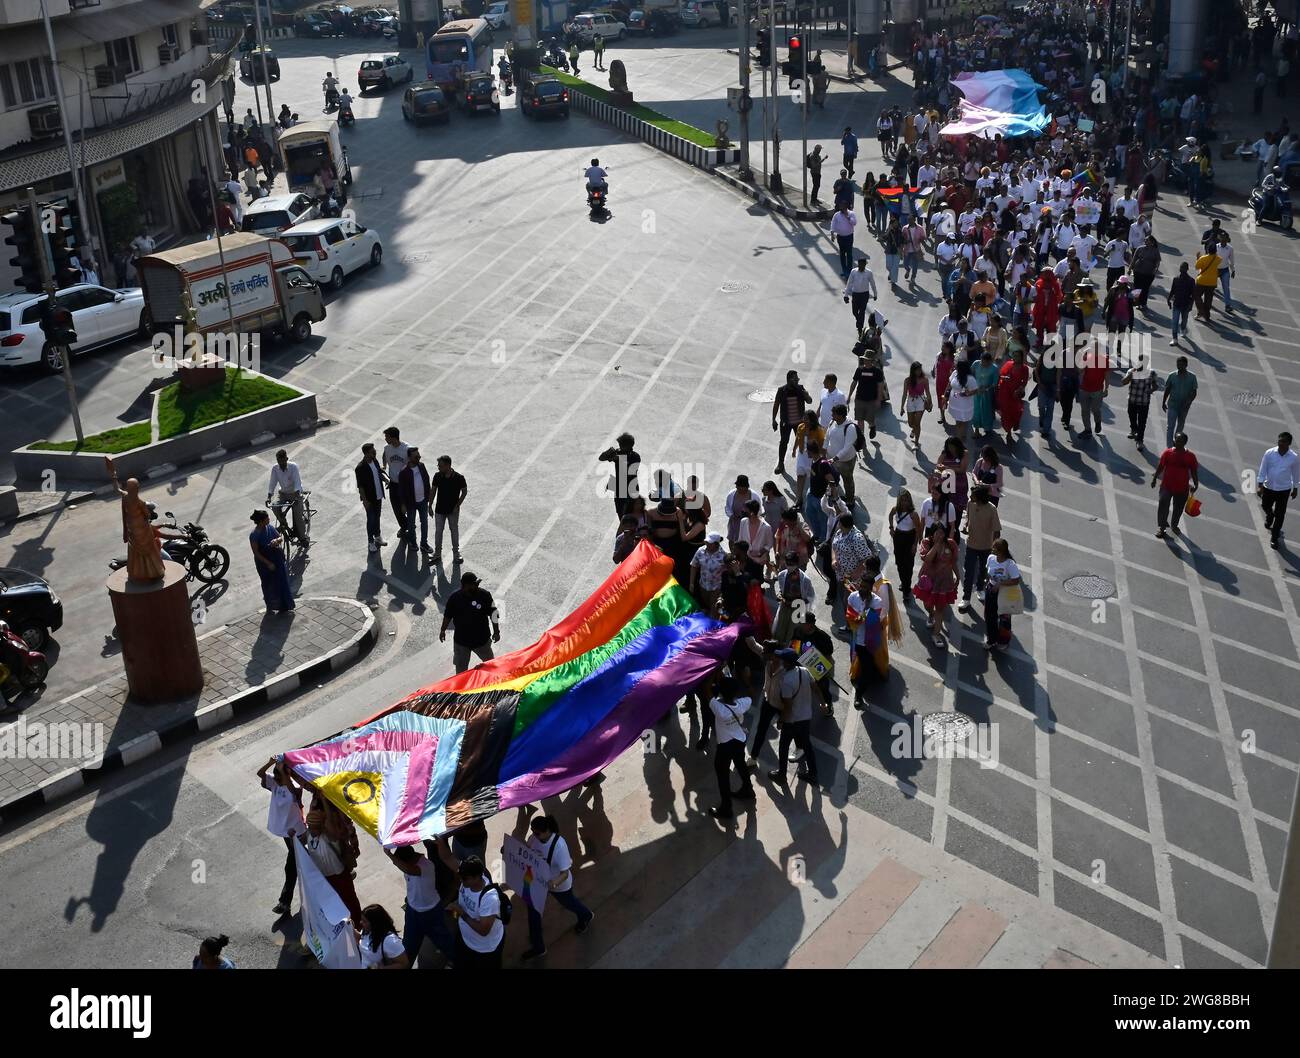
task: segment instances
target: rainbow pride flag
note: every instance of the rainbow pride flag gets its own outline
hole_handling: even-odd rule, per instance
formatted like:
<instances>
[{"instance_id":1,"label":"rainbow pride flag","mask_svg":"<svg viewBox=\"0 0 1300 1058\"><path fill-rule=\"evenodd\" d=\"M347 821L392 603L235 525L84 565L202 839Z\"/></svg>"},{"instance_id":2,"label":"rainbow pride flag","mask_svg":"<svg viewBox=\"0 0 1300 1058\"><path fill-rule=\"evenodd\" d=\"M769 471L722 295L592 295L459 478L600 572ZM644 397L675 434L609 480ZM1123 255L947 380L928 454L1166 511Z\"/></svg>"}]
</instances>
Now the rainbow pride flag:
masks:
<instances>
[{"instance_id":1,"label":"rainbow pride flag","mask_svg":"<svg viewBox=\"0 0 1300 1058\"><path fill-rule=\"evenodd\" d=\"M436 837L472 821L565 791L595 774L626 750L694 685L725 663L748 624L725 625L697 611L693 598L672 577L673 561L644 541L585 602L531 645L416 691L347 733L283 755L291 769L388 848Z\"/></svg>"},{"instance_id":2,"label":"rainbow pride flag","mask_svg":"<svg viewBox=\"0 0 1300 1058\"><path fill-rule=\"evenodd\" d=\"M905 194L913 199L915 212L924 218L928 213L930 200L934 190L930 188L923 190L916 187L906 188L901 187L892 187L876 188L878 193L891 213L901 216Z\"/></svg>"}]
</instances>

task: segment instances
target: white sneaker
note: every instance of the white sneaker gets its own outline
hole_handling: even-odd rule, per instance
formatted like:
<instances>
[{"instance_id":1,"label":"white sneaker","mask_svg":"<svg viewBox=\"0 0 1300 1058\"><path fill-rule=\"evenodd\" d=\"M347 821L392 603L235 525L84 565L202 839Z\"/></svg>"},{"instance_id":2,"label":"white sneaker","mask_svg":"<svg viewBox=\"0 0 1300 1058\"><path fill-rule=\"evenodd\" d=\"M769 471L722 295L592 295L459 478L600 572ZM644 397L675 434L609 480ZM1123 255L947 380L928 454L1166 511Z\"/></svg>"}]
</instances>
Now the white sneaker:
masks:
<instances>
[{"instance_id":1,"label":"white sneaker","mask_svg":"<svg viewBox=\"0 0 1300 1058\"><path fill-rule=\"evenodd\" d=\"M376 542L379 547L388 546L388 542L380 537Z\"/></svg>"}]
</instances>

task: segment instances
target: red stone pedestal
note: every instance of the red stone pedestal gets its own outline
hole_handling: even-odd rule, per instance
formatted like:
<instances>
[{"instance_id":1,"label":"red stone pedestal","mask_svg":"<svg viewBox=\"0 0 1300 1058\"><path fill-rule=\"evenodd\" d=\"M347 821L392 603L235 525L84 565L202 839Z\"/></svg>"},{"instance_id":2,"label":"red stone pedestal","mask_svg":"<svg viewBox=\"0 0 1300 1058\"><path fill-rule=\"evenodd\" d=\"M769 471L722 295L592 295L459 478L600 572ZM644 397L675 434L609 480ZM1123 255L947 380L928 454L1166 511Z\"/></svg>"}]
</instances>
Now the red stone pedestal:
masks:
<instances>
[{"instance_id":1,"label":"red stone pedestal","mask_svg":"<svg viewBox=\"0 0 1300 1058\"><path fill-rule=\"evenodd\" d=\"M204 682L187 588L185 568L177 563L164 560L165 575L162 580L144 584L128 582L126 568L115 571L106 582L115 618L130 695L136 701L148 704L172 701L199 693Z\"/></svg>"}]
</instances>

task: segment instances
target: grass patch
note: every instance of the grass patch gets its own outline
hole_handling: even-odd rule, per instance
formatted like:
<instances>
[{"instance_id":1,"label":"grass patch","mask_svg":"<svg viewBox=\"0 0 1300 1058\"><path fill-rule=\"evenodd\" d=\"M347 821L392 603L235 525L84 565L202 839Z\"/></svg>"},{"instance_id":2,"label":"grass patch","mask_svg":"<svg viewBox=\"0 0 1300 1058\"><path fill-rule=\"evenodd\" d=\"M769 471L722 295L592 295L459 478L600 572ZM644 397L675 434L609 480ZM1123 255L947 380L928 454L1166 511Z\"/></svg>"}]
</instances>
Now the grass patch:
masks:
<instances>
[{"instance_id":1,"label":"grass patch","mask_svg":"<svg viewBox=\"0 0 1300 1058\"><path fill-rule=\"evenodd\" d=\"M80 445L75 441L47 442L40 442L30 445L30 449L63 452L79 452L114 455L148 444L151 436L150 422L142 422L116 428L86 437L84 443Z\"/></svg>"},{"instance_id":2,"label":"grass patch","mask_svg":"<svg viewBox=\"0 0 1300 1058\"><path fill-rule=\"evenodd\" d=\"M236 368L227 367L224 381L193 392L183 392L179 383L173 383L162 390L159 399L159 440L164 440L293 399L300 395L298 391L258 375L249 375ZM76 441L38 442L29 447L34 450L104 454L118 454L149 444L151 440L151 424L147 420L88 436L80 446Z\"/></svg>"},{"instance_id":3,"label":"grass patch","mask_svg":"<svg viewBox=\"0 0 1300 1058\"><path fill-rule=\"evenodd\" d=\"M664 131L706 148L717 148L716 135L669 117L640 104L635 103L625 109L630 114ZM606 90L551 67L541 66L542 71L555 76L568 87L607 104L615 105L612 94Z\"/></svg>"},{"instance_id":4,"label":"grass patch","mask_svg":"<svg viewBox=\"0 0 1300 1058\"><path fill-rule=\"evenodd\" d=\"M248 375L236 368L227 367L224 381L200 390L185 393L177 382L161 390L158 405L159 440L164 440L293 399L300 395L298 391L258 375Z\"/></svg>"}]
</instances>

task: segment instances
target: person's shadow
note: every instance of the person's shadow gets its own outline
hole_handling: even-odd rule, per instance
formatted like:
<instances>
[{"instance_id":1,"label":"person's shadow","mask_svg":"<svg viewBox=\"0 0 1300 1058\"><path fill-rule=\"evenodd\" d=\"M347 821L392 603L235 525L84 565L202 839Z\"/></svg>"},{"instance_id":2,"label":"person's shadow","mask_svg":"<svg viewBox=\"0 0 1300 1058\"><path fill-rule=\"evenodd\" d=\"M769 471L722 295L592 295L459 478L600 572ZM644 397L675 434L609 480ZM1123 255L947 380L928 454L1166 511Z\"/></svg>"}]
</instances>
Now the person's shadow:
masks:
<instances>
[{"instance_id":1,"label":"person's shadow","mask_svg":"<svg viewBox=\"0 0 1300 1058\"><path fill-rule=\"evenodd\" d=\"M284 662L284 648L296 616L296 611L291 610L286 613L275 614L265 613L260 624L258 636L245 669L245 676L248 683L255 686L265 682L266 678L277 671Z\"/></svg>"}]
</instances>

